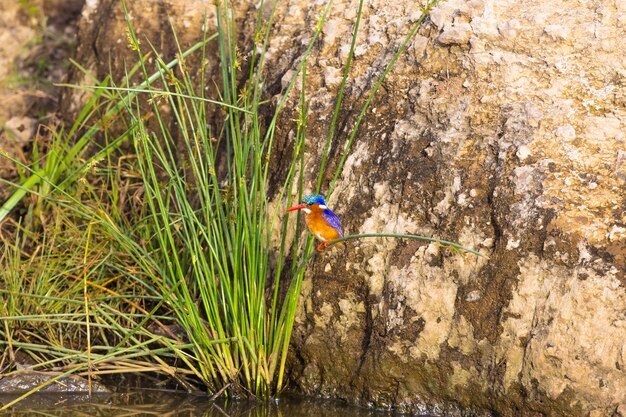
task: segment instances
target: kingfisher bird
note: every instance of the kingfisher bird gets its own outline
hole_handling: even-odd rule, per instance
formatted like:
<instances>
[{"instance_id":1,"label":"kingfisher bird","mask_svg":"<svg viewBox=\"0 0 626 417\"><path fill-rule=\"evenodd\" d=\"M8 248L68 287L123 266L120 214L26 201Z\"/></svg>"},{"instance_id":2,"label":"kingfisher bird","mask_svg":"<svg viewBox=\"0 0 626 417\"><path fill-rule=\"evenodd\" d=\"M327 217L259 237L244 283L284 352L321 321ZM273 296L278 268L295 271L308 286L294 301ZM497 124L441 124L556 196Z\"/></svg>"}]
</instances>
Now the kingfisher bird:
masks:
<instances>
[{"instance_id":1,"label":"kingfisher bird","mask_svg":"<svg viewBox=\"0 0 626 417\"><path fill-rule=\"evenodd\" d=\"M306 195L302 200L301 204L292 207L286 210L286 212L301 210L305 211L304 218L309 231L321 242L317 247L317 252L322 252L331 246L327 242L344 237L343 236L342 226L339 218L332 210L327 207L324 197L318 194Z\"/></svg>"}]
</instances>

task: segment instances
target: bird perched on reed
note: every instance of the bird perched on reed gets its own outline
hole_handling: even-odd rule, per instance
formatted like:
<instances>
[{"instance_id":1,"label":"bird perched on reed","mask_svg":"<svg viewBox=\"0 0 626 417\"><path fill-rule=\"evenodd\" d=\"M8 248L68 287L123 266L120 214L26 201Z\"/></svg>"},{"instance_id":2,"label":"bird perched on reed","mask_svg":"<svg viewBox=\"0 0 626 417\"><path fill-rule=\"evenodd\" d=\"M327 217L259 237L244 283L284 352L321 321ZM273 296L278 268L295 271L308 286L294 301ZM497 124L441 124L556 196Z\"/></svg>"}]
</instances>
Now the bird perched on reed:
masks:
<instances>
[{"instance_id":1,"label":"bird perched on reed","mask_svg":"<svg viewBox=\"0 0 626 417\"><path fill-rule=\"evenodd\" d=\"M289 212L301 210L304 212L304 218L309 231L321 242L317 247L317 252L322 252L330 247L329 242L343 237L342 225L338 217L326 204L324 197L319 194L306 195L302 200L301 204L291 207L285 211Z\"/></svg>"}]
</instances>

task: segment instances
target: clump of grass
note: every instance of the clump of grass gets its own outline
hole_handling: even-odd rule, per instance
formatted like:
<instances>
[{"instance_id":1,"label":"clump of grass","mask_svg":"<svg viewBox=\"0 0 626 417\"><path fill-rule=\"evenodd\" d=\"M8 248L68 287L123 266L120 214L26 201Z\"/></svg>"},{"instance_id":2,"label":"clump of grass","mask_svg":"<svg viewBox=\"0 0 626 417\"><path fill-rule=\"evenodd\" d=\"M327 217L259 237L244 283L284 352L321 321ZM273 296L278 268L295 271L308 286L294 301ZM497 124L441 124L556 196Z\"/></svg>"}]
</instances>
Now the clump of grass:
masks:
<instances>
[{"instance_id":1,"label":"clump of grass","mask_svg":"<svg viewBox=\"0 0 626 417\"><path fill-rule=\"evenodd\" d=\"M135 259L163 295L164 304L175 314L178 322L188 333L191 349L178 353L189 358L190 367L198 379L215 391L227 388L233 394L267 397L281 391L288 341L286 329L292 328L297 288L293 288L284 299L279 290L285 256L284 240L276 255L270 243L278 213L270 211L267 187L277 118L296 79L291 84L276 107L270 126L262 126L262 67L269 33L257 33L260 52L251 56L250 71L243 88L238 88L237 74L241 64L235 41L234 22L228 19L223 3L218 10L218 42L220 54L222 120L216 124L207 119L208 105L216 105L205 97L205 78L194 81L188 72L186 62L181 61L176 71L166 68L155 50L157 70L161 75L159 93L150 92L151 109L147 110L138 96L126 103L130 123L136 127L131 134L145 188L146 217L151 221L142 223L133 233L141 233L141 229L148 228L152 238L144 248L136 244L136 240L120 235L120 243ZM304 131L299 128L292 166L279 194L292 189L296 164L304 149ZM137 50L145 80L150 72L143 58L141 47L129 20L129 38L133 49ZM171 110L179 130L172 132L164 121L161 104L166 103ZM146 122L148 110L157 129L152 131ZM201 73L206 74L206 61L203 48ZM305 113L301 111L300 126L304 124ZM205 126L218 126L215 133ZM304 67L305 59L298 68L298 73Z\"/></svg>"},{"instance_id":2,"label":"clump of grass","mask_svg":"<svg viewBox=\"0 0 626 417\"><path fill-rule=\"evenodd\" d=\"M253 56L245 89L237 90L238 56L235 43L234 24L220 8L217 38L220 50L222 84L219 102L205 97L205 79L192 81L184 58L190 53L179 48L176 68L164 62L153 49L157 67L150 70L129 18L128 23L130 46L139 53L137 69L144 79L139 87L130 88L131 73L120 87L104 82L94 91L108 94L112 104L105 116L126 122L126 131L84 164L69 172L64 161L73 161L84 152L87 142L100 130L101 122L89 127L74 147L62 146L45 167L30 166L31 175L3 208L4 216L29 192L70 213L83 229L83 235L71 233L73 248L65 255L68 262L82 266L72 278L60 298L71 304L62 306L68 316L56 316L52 309L31 314L16 310L6 311L4 322L10 330L17 321L44 322L70 326L74 332L65 332L80 341L75 349L61 349L35 359L44 366L61 363L75 371L93 375L110 372L98 349L105 345L112 349L106 360L113 361L119 356L158 343L161 349L150 348L152 370L176 375L184 384L198 380L215 392L264 397L273 395L282 389L284 366L289 340L284 329L292 326L296 303L283 301L298 296L299 288L292 288L285 299L279 290L285 256L284 236L276 266L269 239L279 216L269 210L266 190L277 119L297 78L293 81L276 107L270 126L260 126L262 101L261 74L269 33L259 33L256 37L262 52ZM103 196L85 179L88 172L103 172L98 166L105 161L110 166L110 153L124 139L129 139L135 148L137 169L143 188L139 212L130 216L119 209L117 177L108 169L106 181L109 192ZM143 326L146 322L164 320L169 316L174 327L184 329L183 338L166 337ZM131 282L142 302L110 289L115 271L120 281ZM208 130L207 106L223 108L223 118L215 132ZM60 264L46 264L46 277L30 279L40 287L59 282L49 274L64 267ZM298 161L304 150L304 110L299 121L294 160ZM8 334L7 342L31 353L46 349L44 341L18 344ZM166 127L161 108L166 104L171 108L179 129L173 131ZM94 236L104 236L110 252L105 256L94 256ZM24 281L17 275L8 295L43 297L18 288ZM104 292L123 305L93 304L94 293ZM206 63L204 46L213 38L208 35L192 50L200 50L203 75ZM295 163L285 180L281 194L293 186ZM169 366L175 362L184 372L173 372ZM23 265L16 254L13 269ZM129 362L127 371L142 370ZM68 188L77 178L82 187ZM104 316L113 320L105 326L101 321ZM135 265L131 270L124 270L127 264ZM120 330L106 337L112 329Z\"/></svg>"},{"instance_id":3,"label":"clump of grass","mask_svg":"<svg viewBox=\"0 0 626 417\"><path fill-rule=\"evenodd\" d=\"M140 272L130 268L120 271L118 262L126 255L116 252L115 242L95 224L82 224L75 218L58 213L55 224L46 224L41 240L19 226L15 240L1 242L4 247L0 262L3 267L2 277L0 315L0 367L3 376L10 376L31 370L51 370L57 373L47 384L35 388L13 401L2 406L1 411L46 385L70 374L84 375L90 379L97 374L136 372L158 372L183 379L189 371L175 369L169 344L181 343L157 330L168 326L170 319L149 310L149 305L156 305L161 297L154 291L150 292Z\"/></svg>"},{"instance_id":4,"label":"clump of grass","mask_svg":"<svg viewBox=\"0 0 626 417\"><path fill-rule=\"evenodd\" d=\"M294 174L303 171L306 140L306 63L331 6L325 7L309 46L290 83L273 109L263 100L263 67L273 12L266 22L261 9L248 73L238 80L242 63L237 48L235 26L226 2L219 2L217 34L205 34L203 40L186 51L178 44L177 60L166 63L157 51L139 41L127 13L129 47L137 52L138 62L118 87L109 78L94 89L96 96L81 114L80 123L62 138L67 139L84 130L76 144L59 146L58 155L48 159L50 165L30 167L31 177L25 180L12 199L0 209L0 221L28 192L40 195L55 208L59 227L48 230L41 250L27 255L17 242L0 260L11 271L2 290L10 299L1 315L0 331L9 356L18 348L32 356L40 368L53 367L91 377L102 373L154 371L173 376L187 388L198 382L208 387L211 392L265 398L277 395L284 387L285 364L304 271L311 256L312 239L294 242L296 257L289 265L286 246L287 222L282 223L278 246L271 245L272 234L282 217L269 206L268 186L278 118L296 82L301 82L295 140L289 170L277 194L290 205L293 188L301 198L304 182ZM378 88L436 0L432 0L371 91L346 142L327 196L331 193L364 116ZM350 50L317 179L319 190L354 53L363 2L360 2ZM114 117L124 130L81 164L75 164L93 138ZM220 81L218 101L205 95L215 85L203 75L208 72L206 44L218 42ZM126 159L125 172L133 171L123 181L114 152L122 142L129 141L134 150L131 163ZM99 96L107 99L105 117L89 127L86 123ZM198 54L200 79L192 77L188 55ZM25 333L19 326L45 322L46 331ZM261 124L268 109L274 113L268 125ZM138 75L143 81L134 88L131 80ZM27 266L26 287L23 273L15 272ZM425 238L455 247L454 243ZM397 237L422 238L418 236L393 235ZM59 234L67 236L61 245Z\"/></svg>"}]
</instances>

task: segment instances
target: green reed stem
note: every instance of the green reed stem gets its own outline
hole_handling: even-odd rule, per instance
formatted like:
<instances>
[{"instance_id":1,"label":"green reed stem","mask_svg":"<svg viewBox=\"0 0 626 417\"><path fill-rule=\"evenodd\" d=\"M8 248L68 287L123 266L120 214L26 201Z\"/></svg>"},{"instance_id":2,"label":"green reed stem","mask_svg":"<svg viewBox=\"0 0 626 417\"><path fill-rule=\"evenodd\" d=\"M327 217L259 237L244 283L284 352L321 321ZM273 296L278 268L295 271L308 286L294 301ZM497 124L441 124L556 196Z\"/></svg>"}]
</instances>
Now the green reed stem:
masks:
<instances>
[{"instance_id":1,"label":"green reed stem","mask_svg":"<svg viewBox=\"0 0 626 417\"><path fill-rule=\"evenodd\" d=\"M369 238L388 238L411 239L437 243L445 247L449 247L476 255L481 257L484 255L479 252L461 245L457 243L435 238L420 235L404 234L376 233L365 233L367 234L350 235L328 242L329 245L333 245L341 242L358 239Z\"/></svg>"}]
</instances>

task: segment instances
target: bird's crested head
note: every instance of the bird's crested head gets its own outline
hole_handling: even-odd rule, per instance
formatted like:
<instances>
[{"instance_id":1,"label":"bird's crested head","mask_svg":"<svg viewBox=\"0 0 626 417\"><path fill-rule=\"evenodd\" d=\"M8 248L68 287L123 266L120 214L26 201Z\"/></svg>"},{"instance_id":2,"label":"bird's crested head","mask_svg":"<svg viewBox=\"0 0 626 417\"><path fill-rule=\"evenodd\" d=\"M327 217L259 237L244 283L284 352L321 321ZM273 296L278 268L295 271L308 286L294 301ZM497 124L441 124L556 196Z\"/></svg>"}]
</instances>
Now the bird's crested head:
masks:
<instances>
[{"instance_id":1,"label":"bird's crested head","mask_svg":"<svg viewBox=\"0 0 626 417\"><path fill-rule=\"evenodd\" d=\"M326 205L325 200L323 196L319 194L313 194L309 195L303 196L302 203L309 205L313 205L312 204L318 203L321 205Z\"/></svg>"}]
</instances>

